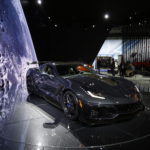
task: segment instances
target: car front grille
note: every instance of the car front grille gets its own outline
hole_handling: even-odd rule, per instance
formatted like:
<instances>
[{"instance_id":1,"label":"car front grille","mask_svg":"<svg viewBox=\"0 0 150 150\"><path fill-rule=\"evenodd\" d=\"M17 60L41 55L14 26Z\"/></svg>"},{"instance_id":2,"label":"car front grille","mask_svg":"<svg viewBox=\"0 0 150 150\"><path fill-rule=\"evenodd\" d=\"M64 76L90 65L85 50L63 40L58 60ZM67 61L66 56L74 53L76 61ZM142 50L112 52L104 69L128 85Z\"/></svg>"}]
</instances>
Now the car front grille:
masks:
<instances>
[{"instance_id":1,"label":"car front grille","mask_svg":"<svg viewBox=\"0 0 150 150\"><path fill-rule=\"evenodd\" d=\"M144 106L140 103L135 103L133 104L126 104L122 105L124 104L120 105L116 105L115 107L117 111L117 113L130 113L135 112L142 109L143 107Z\"/></svg>"},{"instance_id":2,"label":"car front grille","mask_svg":"<svg viewBox=\"0 0 150 150\"><path fill-rule=\"evenodd\" d=\"M123 104L103 106L98 108L99 107L95 108L97 107L91 109L91 112L90 117L93 117L98 118L96 117L105 118L113 118L119 115L123 115L135 113L143 109L144 109L144 108L143 104L139 103L135 103L133 104Z\"/></svg>"}]
</instances>

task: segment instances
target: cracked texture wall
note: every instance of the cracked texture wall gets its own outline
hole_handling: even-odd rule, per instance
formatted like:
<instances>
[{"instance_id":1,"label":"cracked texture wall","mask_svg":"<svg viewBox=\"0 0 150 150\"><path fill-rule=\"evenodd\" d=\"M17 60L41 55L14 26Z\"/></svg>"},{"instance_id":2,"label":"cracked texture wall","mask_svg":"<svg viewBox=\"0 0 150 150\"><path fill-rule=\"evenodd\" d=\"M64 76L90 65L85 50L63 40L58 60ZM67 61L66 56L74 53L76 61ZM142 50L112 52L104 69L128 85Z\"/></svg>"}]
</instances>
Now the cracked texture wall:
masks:
<instances>
[{"instance_id":1,"label":"cracked texture wall","mask_svg":"<svg viewBox=\"0 0 150 150\"><path fill-rule=\"evenodd\" d=\"M0 124L2 124L8 117L11 111L15 105L18 101L25 101L27 96L26 85L26 79L25 81L26 72L30 66L26 64L28 63L27 62L37 61L37 59L34 47L32 41L31 37L25 17L21 6L20 0L0 0Z\"/></svg>"}]
</instances>

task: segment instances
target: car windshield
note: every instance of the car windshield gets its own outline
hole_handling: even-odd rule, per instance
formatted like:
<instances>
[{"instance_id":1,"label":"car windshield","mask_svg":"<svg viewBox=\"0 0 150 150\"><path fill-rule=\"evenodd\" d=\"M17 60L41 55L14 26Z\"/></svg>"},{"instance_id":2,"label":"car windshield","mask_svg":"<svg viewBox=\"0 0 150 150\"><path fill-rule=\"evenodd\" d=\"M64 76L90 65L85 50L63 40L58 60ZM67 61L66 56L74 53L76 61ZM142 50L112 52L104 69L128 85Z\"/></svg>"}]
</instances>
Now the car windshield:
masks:
<instances>
[{"instance_id":1,"label":"car windshield","mask_svg":"<svg viewBox=\"0 0 150 150\"><path fill-rule=\"evenodd\" d=\"M68 76L80 74L91 74L96 73L93 69L85 66L81 64L66 64L64 65L56 65L57 70L60 76Z\"/></svg>"}]
</instances>

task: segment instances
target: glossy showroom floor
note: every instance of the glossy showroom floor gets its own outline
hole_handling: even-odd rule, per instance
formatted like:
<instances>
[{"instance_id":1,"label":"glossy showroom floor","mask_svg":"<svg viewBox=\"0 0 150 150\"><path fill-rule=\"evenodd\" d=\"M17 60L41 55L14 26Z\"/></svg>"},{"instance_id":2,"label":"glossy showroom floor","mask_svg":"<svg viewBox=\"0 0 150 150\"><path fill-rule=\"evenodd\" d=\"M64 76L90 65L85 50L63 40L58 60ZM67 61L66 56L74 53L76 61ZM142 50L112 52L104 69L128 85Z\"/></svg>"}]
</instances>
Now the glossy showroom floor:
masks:
<instances>
[{"instance_id":1,"label":"glossy showroom floor","mask_svg":"<svg viewBox=\"0 0 150 150\"><path fill-rule=\"evenodd\" d=\"M16 105L14 110L10 117L9 121L5 125L3 129L0 134L0 150L46 150L61 149L59 150L68 149L89 149L120 150L127 150L142 149L146 150L150 149L150 116L149 105L150 107L149 95L145 94L144 97L144 102L146 105L146 110L133 118L133 119L111 124L103 125L97 125L91 127L82 123L78 121L77 122L69 121L64 115L62 111L54 107L42 99L35 96L28 96L27 101Z\"/></svg>"}]
</instances>

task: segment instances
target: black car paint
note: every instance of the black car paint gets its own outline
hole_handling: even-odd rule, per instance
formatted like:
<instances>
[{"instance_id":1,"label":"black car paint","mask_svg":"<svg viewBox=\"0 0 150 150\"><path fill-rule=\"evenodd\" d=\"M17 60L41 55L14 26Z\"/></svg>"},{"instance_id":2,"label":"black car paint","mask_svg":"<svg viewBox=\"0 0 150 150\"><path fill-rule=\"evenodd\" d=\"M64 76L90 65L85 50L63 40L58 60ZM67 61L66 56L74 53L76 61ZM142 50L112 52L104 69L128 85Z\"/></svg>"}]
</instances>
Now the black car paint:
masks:
<instances>
[{"instance_id":1,"label":"black car paint","mask_svg":"<svg viewBox=\"0 0 150 150\"><path fill-rule=\"evenodd\" d=\"M36 68L32 68L28 70L27 75L32 81L32 85L30 85L34 92L36 94L48 100L55 105L61 108L62 97L64 92L68 90L72 91L83 104L83 108L80 108L80 114L81 118L84 118L82 120L86 119L102 121L100 120L111 120L115 118L120 115L127 114L132 114L144 109L144 105L143 105L142 101L136 102L132 99L128 97L129 94L134 92L134 89L133 91L135 85L130 81L121 78L113 77L109 77L104 75L94 74L78 74L70 76L64 76L66 77L59 76L59 72L58 74L56 67L56 64L48 62L40 66L40 69ZM136 105L137 102L140 106L132 112L133 111L128 109L123 113L115 110L113 115L113 111L111 111L111 115L109 117L104 115L99 115L92 119L90 115L92 110L97 109L98 111L102 108L106 109L113 108L120 106L125 105ZM93 97L90 96L87 92L87 91L91 91L95 93L101 93L105 98L106 99L101 99ZM52 75L49 75L44 72L43 69L46 65L47 66L51 67ZM110 84L103 80L111 80Z\"/></svg>"}]
</instances>

